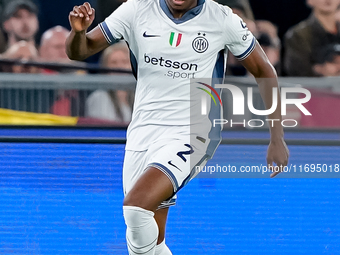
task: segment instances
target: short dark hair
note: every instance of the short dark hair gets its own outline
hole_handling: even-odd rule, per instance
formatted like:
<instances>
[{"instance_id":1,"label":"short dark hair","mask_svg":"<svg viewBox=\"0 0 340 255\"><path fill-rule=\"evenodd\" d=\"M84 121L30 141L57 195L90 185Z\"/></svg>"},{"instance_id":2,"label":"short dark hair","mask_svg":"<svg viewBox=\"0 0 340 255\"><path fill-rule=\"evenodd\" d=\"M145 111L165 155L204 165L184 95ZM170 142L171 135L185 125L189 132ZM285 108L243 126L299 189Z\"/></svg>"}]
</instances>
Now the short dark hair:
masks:
<instances>
[{"instance_id":1,"label":"short dark hair","mask_svg":"<svg viewBox=\"0 0 340 255\"><path fill-rule=\"evenodd\" d=\"M3 22L7 20L13 16L17 11L21 9L25 9L32 13L36 14L37 16L38 12L38 8L32 1L28 0L12 0L6 5L3 11L2 23Z\"/></svg>"}]
</instances>

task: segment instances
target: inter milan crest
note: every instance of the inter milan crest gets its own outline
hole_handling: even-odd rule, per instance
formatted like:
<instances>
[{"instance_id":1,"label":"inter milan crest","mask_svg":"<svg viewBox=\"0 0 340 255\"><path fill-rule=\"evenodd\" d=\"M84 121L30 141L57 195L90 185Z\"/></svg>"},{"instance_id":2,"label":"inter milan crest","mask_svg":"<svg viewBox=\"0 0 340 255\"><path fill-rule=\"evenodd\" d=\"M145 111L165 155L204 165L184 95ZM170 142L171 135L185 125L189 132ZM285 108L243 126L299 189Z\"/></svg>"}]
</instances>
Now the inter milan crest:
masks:
<instances>
[{"instance_id":1,"label":"inter milan crest","mask_svg":"<svg viewBox=\"0 0 340 255\"><path fill-rule=\"evenodd\" d=\"M208 41L205 37L205 35L207 34L203 33L204 34L198 33L198 37L196 37L193 41L192 46L194 50L198 53L203 53L207 50L209 45Z\"/></svg>"}]
</instances>

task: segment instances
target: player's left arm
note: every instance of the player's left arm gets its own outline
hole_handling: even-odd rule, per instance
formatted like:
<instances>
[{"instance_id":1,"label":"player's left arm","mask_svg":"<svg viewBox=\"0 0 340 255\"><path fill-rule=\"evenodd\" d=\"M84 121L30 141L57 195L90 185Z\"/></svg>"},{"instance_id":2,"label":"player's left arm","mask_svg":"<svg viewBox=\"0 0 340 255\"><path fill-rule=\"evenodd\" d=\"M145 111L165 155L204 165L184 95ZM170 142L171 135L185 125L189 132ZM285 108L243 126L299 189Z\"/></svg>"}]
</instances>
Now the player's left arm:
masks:
<instances>
[{"instance_id":1,"label":"player's left arm","mask_svg":"<svg viewBox=\"0 0 340 255\"><path fill-rule=\"evenodd\" d=\"M278 86L278 81L276 72L258 42L256 42L255 50L245 59L241 61L243 65L255 78L258 84L261 96L265 104L266 109L270 109L273 101L273 88L277 88L277 96L278 100L276 109L273 113L269 115L269 119L278 120L269 122L270 124L270 142L267 153L267 164L271 167L273 167L273 163L280 167L281 171L288 163L289 151L284 140L284 132L281 123L282 119L281 112L281 107L280 94ZM270 177L274 177L281 172L276 171L271 174Z\"/></svg>"}]
</instances>

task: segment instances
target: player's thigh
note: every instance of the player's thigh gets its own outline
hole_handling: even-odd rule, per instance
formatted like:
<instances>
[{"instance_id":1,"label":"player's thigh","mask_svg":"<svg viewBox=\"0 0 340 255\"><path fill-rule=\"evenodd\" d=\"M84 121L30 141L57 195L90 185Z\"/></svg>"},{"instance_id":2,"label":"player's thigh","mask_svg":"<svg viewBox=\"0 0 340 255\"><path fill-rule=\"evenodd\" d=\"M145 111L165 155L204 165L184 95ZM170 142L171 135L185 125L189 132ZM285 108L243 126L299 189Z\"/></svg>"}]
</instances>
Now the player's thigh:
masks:
<instances>
[{"instance_id":1,"label":"player's thigh","mask_svg":"<svg viewBox=\"0 0 340 255\"><path fill-rule=\"evenodd\" d=\"M138 179L134 184L133 187L129 190L124 199L124 205L135 206L140 207L144 209L152 211L156 211L159 205L165 200L169 199L174 193L172 184L168 177L164 173L153 167L148 167L145 171Z\"/></svg>"},{"instance_id":2,"label":"player's thigh","mask_svg":"<svg viewBox=\"0 0 340 255\"><path fill-rule=\"evenodd\" d=\"M125 152L123 168L123 186L124 196L128 193L139 178L144 172L146 170L147 162L146 155L146 151L131 151L127 150Z\"/></svg>"},{"instance_id":3,"label":"player's thigh","mask_svg":"<svg viewBox=\"0 0 340 255\"><path fill-rule=\"evenodd\" d=\"M154 211L165 200L167 200L172 197L173 190L172 185L167 176L157 169L151 169L153 168L147 165L151 154L146 151L131 151L127 150L125 153L123 169L123 186L125 198L124 201L124 205L130 205L142 207L142 208Z\"/></svg>"},{"instance_id":4,"label":"player's thigh","mask_svg":"<svg viewBox=\"0 0 340 255\"><path fill-rule=\"evenodd\" d=\"M147 151L143 152L126 151L124 162L123 175L123 179L124 193L126 196L124 200L124 205L138 206L148 210L155 211L165 200L170 200L177 191L181 188L192 178L195 165L200 164L205 157L205 147L194 144L190 144L190 139L168 139L159 141L153 144Z\"/></svg>"},{"instance_id":5,"label":"player's thigh","mask_svg":"<svg viewBox=\"0 0 340 255\"><path fill-rule=\"evenodd\" d=\"M206 147L201 145L197 143L192 143L186 139L175 139L177 140L164 141L161 146L154 146L150 148L147 153L152 155L149 158L148 166L154 167L158 169L166 175L172 183L175 195L195 174L195 166L201 165L206 161L208 157L206 154Z\"/></svg>"}]
</instances>

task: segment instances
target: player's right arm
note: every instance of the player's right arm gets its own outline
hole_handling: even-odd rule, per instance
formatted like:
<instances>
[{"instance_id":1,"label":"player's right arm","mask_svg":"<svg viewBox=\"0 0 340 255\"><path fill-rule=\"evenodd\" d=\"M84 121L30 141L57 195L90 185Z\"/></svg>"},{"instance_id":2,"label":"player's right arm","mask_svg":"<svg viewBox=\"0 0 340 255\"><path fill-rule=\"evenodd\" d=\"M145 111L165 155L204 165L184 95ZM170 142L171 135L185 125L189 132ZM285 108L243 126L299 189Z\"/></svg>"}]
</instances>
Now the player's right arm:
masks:
<instances>
[{"instance_id":1,"label":"player's right arm","mask_svg":"<svg viewBox=\"0 0 340 255\"><path fill-rule=\"evenodd\" d=\"M95 16L95 11L88 2L83 3L85 4L79 6L75 6L69 14L69 20L71 27L71 31L66 41L66 51L69 58L73 60L83 60L101 51L110 45L109 44L98 26L89 32L87 32L88 27L92 24Z\"/></svg>"}]
</instances>

